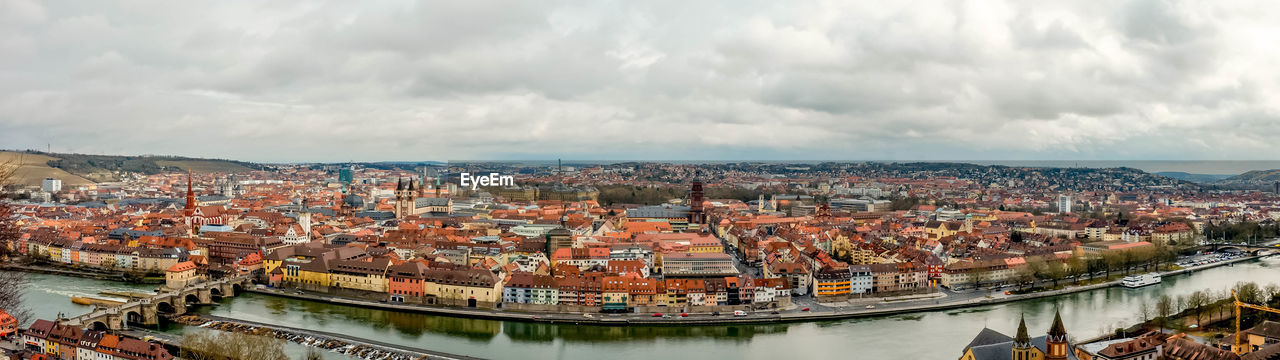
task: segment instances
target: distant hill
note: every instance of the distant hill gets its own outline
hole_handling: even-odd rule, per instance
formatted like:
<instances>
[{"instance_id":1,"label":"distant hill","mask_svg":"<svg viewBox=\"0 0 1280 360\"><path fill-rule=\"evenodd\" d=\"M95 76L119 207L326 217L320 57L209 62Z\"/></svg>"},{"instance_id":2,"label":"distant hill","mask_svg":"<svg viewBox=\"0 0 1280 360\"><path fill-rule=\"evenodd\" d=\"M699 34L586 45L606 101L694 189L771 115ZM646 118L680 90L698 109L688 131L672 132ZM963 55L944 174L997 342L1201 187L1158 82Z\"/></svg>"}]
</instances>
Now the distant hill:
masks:
<instances>
[{"instance_id":1,"label":"distant hill","mask_svg":"<svg viewBox=\"0 0 1280 360\"><path fill-rule=\"evenodd\" d=\"M1229 182L1265 182L1280 181L1280 169L1273 169L1269 170L1259 170L1251 171L1235 176L1223 180Z\"/></svg>"},{"instance_id":2,"label":"distant hill","mask_svg":"<svg viewBox=\"0 0 1280 360\"><path fill-rule=\"evenodd\" d=\"M46 162L57 159L46 155L0 151L0 163L17 162L19 166L15 171L13 183L20 185L40 185L43 179L51 177L62 180L65 186L90 184L94 182L63 170L51 167Z\"/></svg>"},{"instance_id":3,"label":"distant hill","mask_svg":"<svg viewBox=\"0 0 1280 360\"><path fill-rule=\"evenodd\" d=\"M61 179L68 185L119 180L119 172L133 172L147 174L155 174L174 171L237 173L247 172L259 167L259 165L240 161L216 159L204 159L168 156L126 156L48 153L32 151L19 152L9 151L0 151L0 162L4 159L20 158L23 164L19 171L19 184L32 185L38 184L46 177L53 177Z\"/></svg>"},{"instance_id":4,"label":"distant hill","mask_svg":"<svg viewBox=\"0 0 1280 360\"><path fill-rule=\"evenodd\" d=\"M1155 175L1167 177L1176 179L1198 183L1209 183L1214 182L1232 177L1234 175L1212 174L1197 174L1182 172L1156 172Z\"/></svg>"}]
</instances>

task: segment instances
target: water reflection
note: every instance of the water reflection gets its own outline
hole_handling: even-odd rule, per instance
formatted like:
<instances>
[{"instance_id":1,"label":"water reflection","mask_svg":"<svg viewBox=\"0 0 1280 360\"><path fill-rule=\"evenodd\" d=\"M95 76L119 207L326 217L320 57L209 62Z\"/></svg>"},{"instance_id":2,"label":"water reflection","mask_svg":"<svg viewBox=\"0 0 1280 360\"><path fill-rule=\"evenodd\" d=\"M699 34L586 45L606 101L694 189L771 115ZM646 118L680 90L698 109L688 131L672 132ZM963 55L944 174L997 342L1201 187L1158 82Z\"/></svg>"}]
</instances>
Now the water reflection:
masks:
<instances>
[{"instance_id":1,"label":"water reflection","mask_svg":"<svg viewBox=\"0 0 1280 360\"><path fill-rule=\"evenodd\" d=\"M1160 295L1185 296L1196 290L1213 289L1216 293L1243 279L1264 284L1280 281L1280 259L1270 259L1218 268L1190 275L1164 278L1164 284L1138 289L1111 288L1054 297L963 309L872 318L766 325L726 326L644 326L622 327L565 325L477 320L378 310L251 294L239 296L216 307L199 309L204 313L259 322L324 331L404 345L485 358L634 359L688 358L696 354L713 354L718 358L772 359L798 356L864 359L910 358L917 359L943 359L959 357L959 351L983 326L1013 335L1019 318L1025 315L1030 331L1037 336L1047 330L1055 310L1061 311L1069 336L1081 340L1138 322L1140 304L1154 302ZM34 287L59 292L95 292L114 285L93 280L43 276ZM72 306L66 296L32 290L43 295L37 301L56 303L62 309ZM68 314L84 313L88 309L71 309ZM921 339L928 339L928 346L921 346Z\"/></svg>"}]
</instances>

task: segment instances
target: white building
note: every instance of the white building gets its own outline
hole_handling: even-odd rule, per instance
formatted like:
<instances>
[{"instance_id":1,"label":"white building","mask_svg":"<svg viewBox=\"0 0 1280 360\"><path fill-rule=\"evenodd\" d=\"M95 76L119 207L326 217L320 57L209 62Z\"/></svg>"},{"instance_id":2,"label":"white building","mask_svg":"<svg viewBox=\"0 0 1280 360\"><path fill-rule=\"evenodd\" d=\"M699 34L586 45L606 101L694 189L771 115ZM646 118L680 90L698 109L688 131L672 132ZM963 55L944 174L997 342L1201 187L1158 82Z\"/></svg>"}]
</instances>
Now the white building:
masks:
<instances>
[{"instance_id":1,"label":"white building","mask_svg":"<svg viewBox=\"0 0 1280 360\"><path fill-rule=\"evenodd\" d=\"M873 276L869 267L865 265L853 265L849 268L851 275L850 282L852 294L870 294L873 290Z\"/></svg>"},{"instance_id":2,"label":"white building","mask_svg":"<svg viewBox=\"0 0 1280 360\"><path fill-rule=\"evenodd\" d=\"M1072 201L1071 197L1065 194L1060 194L1057 200L1058 213L1072 213Z\"/></svg>"},{"instance_id":3,"label":"white building","mask_svg":"<svg viewBox=\"0 0 1280 360\"><path fill-rule=\"evenodd\" d=\"M42 191L50 193L55 193L61 191L62 187L62 182L60 179L52 178L45 178L42 183Z\"/></svg>"}]
</instances>

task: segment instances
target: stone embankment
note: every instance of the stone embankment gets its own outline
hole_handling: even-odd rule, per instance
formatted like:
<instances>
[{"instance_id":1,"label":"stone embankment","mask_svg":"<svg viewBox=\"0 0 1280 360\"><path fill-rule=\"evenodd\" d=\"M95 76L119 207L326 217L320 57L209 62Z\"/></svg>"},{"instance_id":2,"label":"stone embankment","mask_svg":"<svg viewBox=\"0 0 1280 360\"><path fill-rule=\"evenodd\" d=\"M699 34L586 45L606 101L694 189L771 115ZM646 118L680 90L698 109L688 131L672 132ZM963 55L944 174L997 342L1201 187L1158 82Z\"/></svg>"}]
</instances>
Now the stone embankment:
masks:
<instances>
[{"instance_id":1,"label":"stone embankment","mask_svg":"<svg viewBox=\"0 0 1280 360\"><path fill-rule=\"evenodd\" d=\"M468 357L381 343L375 341L315 331L266 325L244 321L194 315L185 315L172 318L173 321L187 325L227 332L243 333L274 338L362 359L377 360L425 360L429 359L454 360L473 359Z\"/></svg>"}]
</instances>

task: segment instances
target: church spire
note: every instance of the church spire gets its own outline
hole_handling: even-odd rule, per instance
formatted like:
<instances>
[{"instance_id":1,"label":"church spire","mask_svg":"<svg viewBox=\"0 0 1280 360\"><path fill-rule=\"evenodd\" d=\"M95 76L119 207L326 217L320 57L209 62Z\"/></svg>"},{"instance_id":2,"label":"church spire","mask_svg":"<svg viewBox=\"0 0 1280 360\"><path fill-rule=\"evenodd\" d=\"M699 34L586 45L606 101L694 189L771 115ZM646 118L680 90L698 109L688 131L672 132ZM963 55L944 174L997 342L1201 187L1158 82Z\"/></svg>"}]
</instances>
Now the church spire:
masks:
<instances>
[{"instance_id":1,"label":"church spire","mask_svg":"<svg viewBox=\"0 0 1280 360\"><path fill-rule=\"evenodd\" d=\"M185 199L186 203L184 206L184 214L187 216L192 216L194 212L195 206L195 197L192 185L192 176L190 171L188 171L188 186Z\"/></svg>"},{"instance_id":2,"label":"church spire","mask_svg":"<svg viewBox=\"0 0 1280 360\"><path fill-rule=\"evenodd\" d=\"M1069 347L1067 334L1060 315L1060 311L1055 310L1055 317L1053 323L1050 327L1046 341L1047 350L1045 356L1045 360L1067 360L1069 357Z\"/></svg>"},{"instance_id":3,"label":"church spire","mask_svg":"<svg viewBox=\"0 0 1280 360\"><path fill-rule=\"evenodd\" d=\"M1048 334L1050 336L1050 340L1066 340L1067 333L1064 326L1060 315L1060 311L1055 311L1055 317Z\"/></svg>"},{"instance_id":4,"label":"church spire","mask_svg":"<svg viewBox=\"0 0 1280 360\"><path fill-rule=\"evenodd\" d=\"M1019 326L1016 335L1014 339L1014 348L1024 348L1030 346L1031 339L1030 339L1025 321L1025 315L1023 315L1020 320Z\"/></svg>"}]
</instances>

